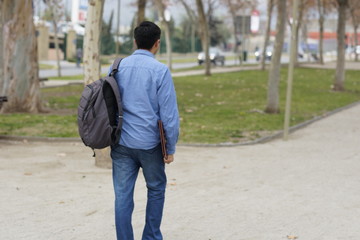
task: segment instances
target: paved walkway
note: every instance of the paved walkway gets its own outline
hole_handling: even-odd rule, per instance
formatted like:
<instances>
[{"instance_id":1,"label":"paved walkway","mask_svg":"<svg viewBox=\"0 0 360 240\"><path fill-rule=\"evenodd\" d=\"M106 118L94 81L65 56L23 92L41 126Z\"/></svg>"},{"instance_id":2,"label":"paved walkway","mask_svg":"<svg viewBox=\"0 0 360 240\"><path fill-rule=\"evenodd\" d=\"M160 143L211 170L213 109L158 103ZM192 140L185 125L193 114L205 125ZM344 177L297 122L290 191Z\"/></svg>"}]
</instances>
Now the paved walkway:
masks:
<instances>
[{"instance_id":1,"label":"paved walkway","mask_svg":"<svg viewBox=\"0 0 360 240\"><path fill-rule=\"evenodd\" d=\"M314 123L290 135L290 139L286 141L279 139L268 143L248 146L214 148L194 147L178 147L175 162L167 166L168 182L167 197L162 228L164 239L175 240L277 240L285 239L325 240L358 240L360 235L359 219L360 215L360 126L359 122L360 104ZM55 240L72 239L110 240L115 238L113 206L113 193L110 170L95 168L92 152L79 143L21 142L0 141L0 193L0 239L32 240L47 239ZM135 207L133 222L136 239L140 239L144 219L146 192L143 178L140 173L135 194Z\"/></svg>"}]
</instances>

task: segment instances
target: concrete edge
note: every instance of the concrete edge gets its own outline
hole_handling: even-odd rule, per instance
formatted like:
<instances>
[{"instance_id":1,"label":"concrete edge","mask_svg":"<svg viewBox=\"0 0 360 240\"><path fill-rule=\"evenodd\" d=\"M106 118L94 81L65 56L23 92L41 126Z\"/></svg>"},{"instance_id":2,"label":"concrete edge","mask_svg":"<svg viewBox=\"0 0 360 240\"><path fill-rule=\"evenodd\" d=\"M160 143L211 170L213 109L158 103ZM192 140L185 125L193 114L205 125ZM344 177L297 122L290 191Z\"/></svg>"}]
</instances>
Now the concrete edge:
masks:
<instances>
[{"instance_id":1,"label":"concrete edge","mask_svg":"<svg viewBox=\"0 0 360 240\"><path fill-rule=\"evenodd\" d=\"M65 138L57 137L42 137L24 136L14 136L4 135L0 135L0 140L15 141L20 141L39 142L81 142L83 141L79 138L69 138L63 137Z\"/></svg>"},{"instance_id":2,"label":"concrete edge","mask_svg":"<svg viewBox=\"0 0 360 240\"><path fill-rule=\"evenodd\" d=\"M269 142L270 141L279 138L284 134L282 130L270 135L259 138L252 141L237 143L228 143L208 144L194 143L190 144L182 143L177 144L177 146L200 147L234 147L239 146L252 145ZM0 140L17 141L41 142L82 142L80 138L69 138L47 137L42 137L20 136L14 136L0 135ZM353 107L360 104L360 101L358 101L345 106L323 114L324 115L317 116L311 119L289 128L289 133L292 133L309 125L313 123L335 114Z\"/></svg>"}]
</instances>

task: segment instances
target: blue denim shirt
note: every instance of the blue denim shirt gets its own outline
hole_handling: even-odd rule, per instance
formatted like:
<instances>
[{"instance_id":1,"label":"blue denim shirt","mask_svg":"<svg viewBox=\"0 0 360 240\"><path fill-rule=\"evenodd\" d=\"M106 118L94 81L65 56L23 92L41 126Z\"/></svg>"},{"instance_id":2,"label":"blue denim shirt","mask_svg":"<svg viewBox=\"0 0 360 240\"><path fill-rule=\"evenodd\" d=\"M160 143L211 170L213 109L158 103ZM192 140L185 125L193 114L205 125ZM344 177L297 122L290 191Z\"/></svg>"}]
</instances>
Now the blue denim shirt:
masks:
<instances>
[{"instance_id":1,"label":"blue denim shirt","mask_svg":"<svg viewBox=\"0 0 360 240\"><path fill-rule=\"evenodd\" d=\"M123 116L123 124L121 134L120 144L130 148L141 149L150 149L156 147L160 142L159 130L157 120L162 119L166 135L167 143L167 154L175 154L175 146L177 142L179 133L179 119L175 88L172 79L171 74L167 66L157 61L152 53L146 50L138 49L131 55L123 59L119 66L119 70L115 77L118 83L122 99L124 115Z\"/></svg>"}]
</instances>

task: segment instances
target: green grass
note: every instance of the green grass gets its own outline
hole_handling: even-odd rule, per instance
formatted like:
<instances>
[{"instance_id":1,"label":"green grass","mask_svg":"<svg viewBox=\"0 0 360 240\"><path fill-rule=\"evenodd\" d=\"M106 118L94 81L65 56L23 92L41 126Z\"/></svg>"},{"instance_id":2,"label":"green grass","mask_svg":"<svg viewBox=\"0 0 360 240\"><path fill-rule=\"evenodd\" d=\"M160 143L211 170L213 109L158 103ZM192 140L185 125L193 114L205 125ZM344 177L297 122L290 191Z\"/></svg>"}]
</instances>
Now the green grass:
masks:
<instances>
[{"instance_id":1,"label":"green grass","mask_svg":"<svg viewBox=\"0 0 360 240\"><path fill-rule=\"evenodd\" d=\"M42 70L49 69L56 69L56 67L52 65L48 64L39 64L39 68Z\"/></svg>"},{"instance_id":2,"label":"green grass","mask_svg":"<svg viewBox=\"0 0 360 240\"><path fill-rule=\"evenodd\" d=\"M55 77L50 77L47 79L52 80L82 80L84 79L84 75L82 74L78 75L69 76Z\"/></svg>"},{"instance_id":3,"label":"green grass","mask_svg":"<svg viewBox=\"0 0 360 240\"><path fill-rule=\"evenodd\" d=\"M176 77L174 80L178 98L178 103L181 120L181 128L180 143L206 143L239 142L251 140L283 128L287 70L281 70L280 94L280 114L263 114L266 103L268 73L260 71L245 71L222 74L214 74L210 77L200 76ZM78 102L83 86L79 85L70 85L65 87L42 89L42 96L46 107L52 110L48 113L42 114L2 114L0 120L0 135L19 135L57 137L77 137L76 110ZM335 70L325 70L301 68L295 70L293 92L291 125L297 124L335 109L360 100L360 71L347 71L345 85L347 90L343 92L334 92L330 90Z\"/></svg>"},{"instance_id":4,"label":"green grass","mask_svg":"<svg viewBox=\"0 0 360 240\"><path fill-rule=\"evenodd\" d=\"M188 142L216 143L221 142L237 142L256 138L271 131L283 129L286 83L287 72L284 68L281 73L280 92L280 114L266 114L262 113L266 103L268 73L259 71L244 71L235 73L215 74L210 77L199 76L175 78L181 117L181 141ZM348 71L346 75L346 84L349 91L341 92L332 92L330 88L333 77L333 70L296 69L295 72L293 93L291 126L340 107L360 100L360 73L356 71Z\"/></svg>"}]
</instances>

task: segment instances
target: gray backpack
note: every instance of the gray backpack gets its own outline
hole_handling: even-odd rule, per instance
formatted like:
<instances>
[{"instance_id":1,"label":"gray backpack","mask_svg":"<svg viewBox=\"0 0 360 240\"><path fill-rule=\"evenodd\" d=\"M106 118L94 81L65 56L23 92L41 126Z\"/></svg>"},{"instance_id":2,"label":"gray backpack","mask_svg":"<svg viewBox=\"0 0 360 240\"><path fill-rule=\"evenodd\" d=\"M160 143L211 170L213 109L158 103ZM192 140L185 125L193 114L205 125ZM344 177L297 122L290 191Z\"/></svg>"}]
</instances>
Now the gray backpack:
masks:
<instances>
[{"instance_id":1,"label":"gray backpack","mask_svg":"<svg viewBox=\"0 0 360 240\"><path fill-rule=\"evenodd\" d=\"M123 113L120 94L117 82L114 76L118 72L118 68L122 59L118 58L113 63L111 71L109 75L93 82L85 87L82 94L78 108L78 128L81 139L85 145L93 149L100 149L119 143L122 124Z\"/></svg>"}]
</instances>

